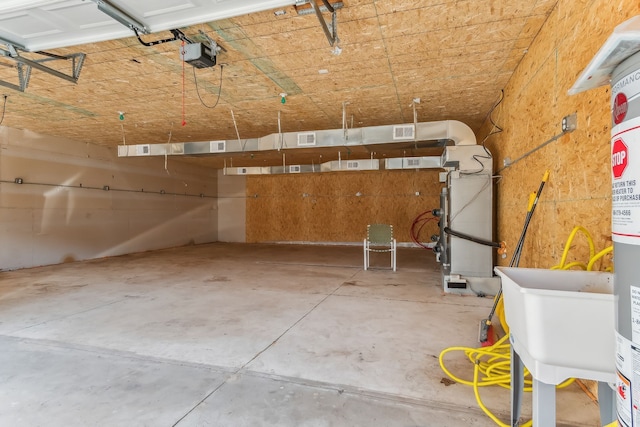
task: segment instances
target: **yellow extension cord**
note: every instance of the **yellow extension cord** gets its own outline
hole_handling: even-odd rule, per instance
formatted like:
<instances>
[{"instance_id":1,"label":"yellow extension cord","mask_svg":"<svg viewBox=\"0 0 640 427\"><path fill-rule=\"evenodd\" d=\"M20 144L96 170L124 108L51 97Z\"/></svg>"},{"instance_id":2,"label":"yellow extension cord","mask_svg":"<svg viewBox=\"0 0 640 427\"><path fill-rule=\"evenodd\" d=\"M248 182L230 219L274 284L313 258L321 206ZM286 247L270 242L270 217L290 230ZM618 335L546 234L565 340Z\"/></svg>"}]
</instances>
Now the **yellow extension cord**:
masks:
<instances>
[{"instance_id":1,"label":"yellow extension cord","mask_svg":"<svg viewBox=\"0 0 640 427\"><path fill-rule=\"evenodd\" d=\"M447 348L440 353L439 358L440 367L451 379L459 383L473 387L475 397L479 407L500 427L511 427L504 423L487 408L482 401L479 391L480 387L496 385L510 390L511 379L510 372L511 357L510 352L510 344L508 340L509 332L504 310L504 301L501 296L496 307L496 314L504 331L505 335L492 346L475 348L459 346ZM591 271L596 261L612 251L614 247L610 246L595 254L595 247L592 237L584 227L576 226L572 231L565 245L560 264L551 269L569 269L573 267L578 267L587 271ZM462 379L454 375L445 367L444 357L448 352L463 351L474 367L473 377L472 381ZM590 250L590 259L588 263L573 262L565 264L571 244L575 236L580 230L587 238ZM525 367L524 391L532 391L532 381L528 371ZM557 388L564 388L571 384L575 379L570 379L557 386ZM521 426L528 427L532 426L532 419ZM617 421L615 421L605 427L613 427L617 426ZM605 270L611 271L610 267Z\"/></svg>"}]
</instances>

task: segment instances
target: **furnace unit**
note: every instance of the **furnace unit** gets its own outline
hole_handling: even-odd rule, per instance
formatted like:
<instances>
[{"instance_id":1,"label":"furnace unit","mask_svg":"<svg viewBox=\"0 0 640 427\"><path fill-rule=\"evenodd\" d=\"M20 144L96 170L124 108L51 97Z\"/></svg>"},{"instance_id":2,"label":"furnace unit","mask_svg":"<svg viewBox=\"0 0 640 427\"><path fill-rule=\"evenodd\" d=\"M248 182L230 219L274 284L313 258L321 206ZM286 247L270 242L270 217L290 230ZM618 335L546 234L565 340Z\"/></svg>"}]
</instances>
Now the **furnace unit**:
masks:
<instances>
[{"instance_id":1,"label":"furnace unit","mask_svg":"<svg viewBox=\"0 0 640 427\"><path fill-rule=\"evenodd\" d=\"M477 145L446 146L442 157L441 166L445 169L440 180L446 184L441 191L439 209L433 213L439 217L439 235L434 237L436 244L434 248L437 260L442 266L444 291L449 293L494 295L499 291L500 281L493 274L495 248L493 244L493 212L492 157L483 146Z\"/></svg>"}]
</instances>

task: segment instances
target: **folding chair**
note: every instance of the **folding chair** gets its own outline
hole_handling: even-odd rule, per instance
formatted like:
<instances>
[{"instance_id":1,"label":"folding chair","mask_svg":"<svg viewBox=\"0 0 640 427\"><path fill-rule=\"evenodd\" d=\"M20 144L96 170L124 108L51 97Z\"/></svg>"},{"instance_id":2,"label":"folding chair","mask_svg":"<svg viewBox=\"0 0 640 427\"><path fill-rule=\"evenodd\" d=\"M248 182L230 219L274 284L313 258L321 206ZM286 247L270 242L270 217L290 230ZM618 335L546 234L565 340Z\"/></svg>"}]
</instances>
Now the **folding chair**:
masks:
<instances>
[{"instance_id":1,"label":"folding chair","mask_svg":"<svg viewBox=\"0 0 640 427\"><path fill-rule=\"evenodd\" d=\"M363 246L364 254L364 270L369 269L370 256L370 252L391 252L391 266L394 272L396 269L396 239L393 238L393 226L386 224L371 224L367 226L367 236L364 240Z\"/></svg>"}]
</instances>

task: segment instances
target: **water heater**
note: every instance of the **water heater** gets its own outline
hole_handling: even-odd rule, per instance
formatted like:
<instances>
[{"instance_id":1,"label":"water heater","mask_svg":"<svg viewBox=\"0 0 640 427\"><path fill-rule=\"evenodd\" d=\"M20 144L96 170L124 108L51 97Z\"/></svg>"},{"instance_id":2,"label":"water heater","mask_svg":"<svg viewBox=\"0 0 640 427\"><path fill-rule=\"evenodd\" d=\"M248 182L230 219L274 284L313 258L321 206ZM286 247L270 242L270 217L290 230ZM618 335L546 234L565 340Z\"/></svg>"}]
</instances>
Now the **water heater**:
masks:
<instances>
[{"instance_id":1,"label":"water heater","mask_svg":"<svg viewBox=\"0 0 640 427\"><path fill-rule=\"evenodd\" d=\"M616 305L616 394L618 420L621 426L627 427L640 425L639 407L640 403L640 277L638 269L640 258L640 53L636 53L619 64L612 73L611 109L612 115L611 148L612 202L612 235L614 246L614 290Z\"/></svg>"}]
</instances>

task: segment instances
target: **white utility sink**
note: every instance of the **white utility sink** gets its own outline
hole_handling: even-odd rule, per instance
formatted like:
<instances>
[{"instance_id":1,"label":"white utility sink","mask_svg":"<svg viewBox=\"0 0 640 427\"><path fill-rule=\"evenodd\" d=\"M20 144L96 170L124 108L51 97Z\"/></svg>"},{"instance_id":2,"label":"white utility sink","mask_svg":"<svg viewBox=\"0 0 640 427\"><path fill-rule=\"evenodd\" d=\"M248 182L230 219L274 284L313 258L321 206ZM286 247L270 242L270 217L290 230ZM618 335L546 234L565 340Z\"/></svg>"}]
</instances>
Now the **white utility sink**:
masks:
<instances>
[{"instance_id":1,"label":"white utility sink","mask_svg":"<svg viewBox=\"0 0 640 427\"><path fill-rule=\"evenodd\" d=\"M615 381L615 340L614 317L613 275L609 273L562 270L496 267L495 270L502 280L506 320L510 329L512 346L534 378L547 384L556 384L573 377L608 382Z\"/></svg>"}]
</instances>

